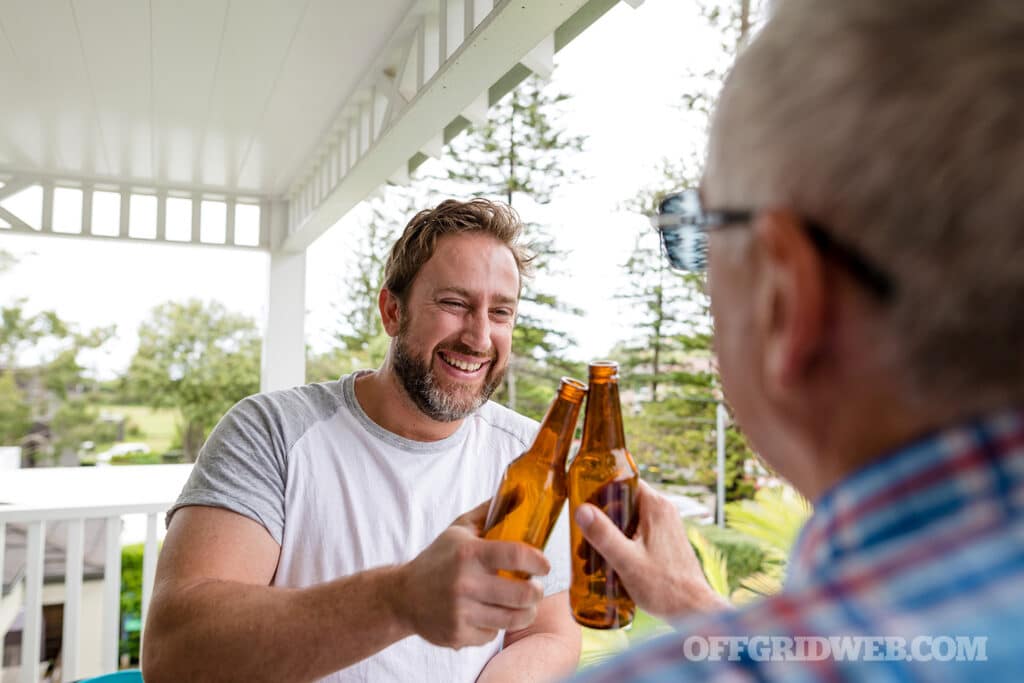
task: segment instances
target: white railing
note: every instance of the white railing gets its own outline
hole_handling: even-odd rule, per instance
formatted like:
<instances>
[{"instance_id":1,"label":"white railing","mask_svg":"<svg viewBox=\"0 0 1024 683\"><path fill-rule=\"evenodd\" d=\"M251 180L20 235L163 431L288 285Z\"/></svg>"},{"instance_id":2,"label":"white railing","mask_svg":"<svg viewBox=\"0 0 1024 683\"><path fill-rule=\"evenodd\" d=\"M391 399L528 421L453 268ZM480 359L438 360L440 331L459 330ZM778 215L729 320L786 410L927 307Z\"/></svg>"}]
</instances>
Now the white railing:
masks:
<instances>
[{"instance_id":1,"label":"white railing","mask_svg":"<svg viewBox=\"0 0 1024 683\"><path fill-rule=\"evenodd\" d=\"M120 618L122 516L144 514L147 520L144 550L142 597L142 621L144 625L152 593L156 569L158 516L171 507L173 501L167 501L113 505L83 505L61 508L26 505L0 505L0 569L4 566L7 524L23 525L26 530L26 563L24 577L24 618L22 634L20 681L24 683L37 683L40 679L40 639L43 609L44 554L47 523L66 522L68 526L66 551L61 680L67 682L81 678L80 633L82 610L83 561L85 522L91 520L105 520L105 560L104 564L101 654L103 672L117 671Z\"/></svg>"}]
</instances>

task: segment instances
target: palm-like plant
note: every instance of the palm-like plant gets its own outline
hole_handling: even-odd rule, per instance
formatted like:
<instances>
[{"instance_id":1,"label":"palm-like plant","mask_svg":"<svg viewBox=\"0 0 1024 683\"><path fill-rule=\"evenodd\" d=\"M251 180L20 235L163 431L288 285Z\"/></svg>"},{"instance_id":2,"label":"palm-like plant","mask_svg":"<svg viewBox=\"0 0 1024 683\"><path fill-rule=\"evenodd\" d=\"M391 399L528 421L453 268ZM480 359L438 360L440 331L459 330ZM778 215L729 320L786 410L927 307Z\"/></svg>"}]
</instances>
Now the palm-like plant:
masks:
<instances>
[{"instance_id":1,"label":"palm-like plant","mask_svg":"<svg viewBox=\"0 0 1024 683\"><path fill-rule=\"evenodd\" d=\"M728 527L755 540L766 555L760 571L740 579L740 587L730 593L728 563L723 553L694 526L688 527L688 536L698 555L705 575L713 589L739 605L756 598L776 593L781 590L788 553L800 530L812 511L810 504L790 487L761 488L752 500L742 500L726 504L726 523Z\"/></svg>"},{"instance_id":2,"label":"palm-like plant","mask_svg":"<svg viewBox=\"0 0 1024 683\"><path fill-rule=\"evenodd\" d=\"M753 500L742 500L726 504L726 525L758 540L768 552L786 557L800 530L812 511L811 505L799 493L787 486L761 488L757 492Z\"/></svg>"},{"instance_id":3,"label":"palm-like plant","mask_svg":"<svg viewBox=\"0 0 1024 683\"><path fill-rule=\"evenodd\" d=\"M753 500L736 501L726 505L726 520L729 527L755 539L765 551L766 557L761 570L742 579L739 587L730 598L739 605L764 596L775 594L781 590L789 552L799 533L812 511L810 503L792 488L787 486L758 489Z\"/></svg>"}]
</instances>

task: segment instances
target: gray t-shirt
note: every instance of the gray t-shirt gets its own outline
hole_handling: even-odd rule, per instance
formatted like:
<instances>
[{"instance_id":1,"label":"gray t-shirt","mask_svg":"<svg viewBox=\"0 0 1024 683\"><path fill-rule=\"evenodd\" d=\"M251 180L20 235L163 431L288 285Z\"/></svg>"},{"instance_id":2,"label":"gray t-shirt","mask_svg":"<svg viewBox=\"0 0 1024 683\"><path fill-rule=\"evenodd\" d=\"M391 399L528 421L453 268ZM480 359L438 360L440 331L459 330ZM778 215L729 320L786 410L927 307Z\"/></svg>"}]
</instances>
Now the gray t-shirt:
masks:
<instances>
[{"instance_id":1,"label":"gray t-shirt","mask_svg":"<svg viewBox=\"0 0 1024 683\"><path fill-rule=\"evenodd\" d=\"M308 586L380 566L406 562L423 550L457 517L494 494L506 466L529 446L537 430L537 423L490 401L465 420L454 434L437 442L415 442L384 430L366 415L354 397L355 373L339 380L248 397L233 407L212 432L179 499L168 514L168 523L176 509L192 504L226 508L261 523L282 548L274 585L293 587ZM501 645L502 635L484 646L454 650L436 647L415 636L394 644L376 655L325 679L329 681L404 681L417 679L472 682ZM552 570L542 581L548 595L568 588L569 568L567 516L564 510L546 551Z\"/></svg>"}]
</instances>

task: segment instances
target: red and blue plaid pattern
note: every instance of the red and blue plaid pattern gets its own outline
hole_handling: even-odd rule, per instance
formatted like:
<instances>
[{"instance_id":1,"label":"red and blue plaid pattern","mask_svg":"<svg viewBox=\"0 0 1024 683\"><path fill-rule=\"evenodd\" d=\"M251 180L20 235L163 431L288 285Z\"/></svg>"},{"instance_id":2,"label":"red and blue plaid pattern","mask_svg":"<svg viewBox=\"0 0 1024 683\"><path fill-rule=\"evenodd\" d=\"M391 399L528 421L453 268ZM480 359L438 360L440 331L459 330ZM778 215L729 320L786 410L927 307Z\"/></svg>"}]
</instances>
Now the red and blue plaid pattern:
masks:
<instances>
[{"instance_id":1,"label":"red and blue plaid pattern","mask_svg":"<svg viewBox=\"0 0 1024 683\"><path fill-rule=\"evenodd\" d=\"M947 681L975 680L992 683L1024 681L1024 411L1014 410L986 416L928 436L861 469L824 495L818 502L791 555L784 592L733 612L679 622L678 633L660 638L579 677L583 681ZM887 657L880 661L830 657L815 661L757 661L747 653L731 661L688 659L682 646L687 636L726 637L782 636L957 637L984 637L984 661L912 661Z\"/></svg>"}]
</instances>

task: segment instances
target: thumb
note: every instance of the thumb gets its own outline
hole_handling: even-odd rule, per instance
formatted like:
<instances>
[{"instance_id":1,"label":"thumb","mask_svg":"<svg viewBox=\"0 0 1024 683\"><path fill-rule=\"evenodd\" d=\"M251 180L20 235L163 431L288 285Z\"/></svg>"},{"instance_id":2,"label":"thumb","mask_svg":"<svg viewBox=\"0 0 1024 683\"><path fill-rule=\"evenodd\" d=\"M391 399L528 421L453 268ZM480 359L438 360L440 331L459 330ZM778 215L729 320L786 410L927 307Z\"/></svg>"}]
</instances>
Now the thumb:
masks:
<instances>
[{"instance_id":1,"label":"thumb","mask_svg":"<svg viewBox=\"0 0 1024 683\"><path fill-rule=\"evenodd\" d=\"M628 562L628 557L632 551L632 541L621 532L608 516L595 506L584 503L577 508L574 518L585 538L614 568L618 569Z\"/></svg>"},{"instance_id":2,"label":"thumb","mask_svg":"<svg viewBox=\"0 0 1024 683\"><path fill-rule=\"evenodd\" d=\"M482 531L491 502L491 498L484 501L476 507L458 517L450 526L461 526L472 530L477 534Z\"/></svg>"}]
</instances>

